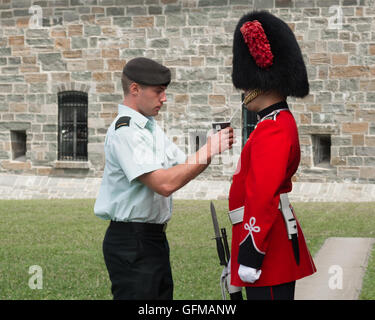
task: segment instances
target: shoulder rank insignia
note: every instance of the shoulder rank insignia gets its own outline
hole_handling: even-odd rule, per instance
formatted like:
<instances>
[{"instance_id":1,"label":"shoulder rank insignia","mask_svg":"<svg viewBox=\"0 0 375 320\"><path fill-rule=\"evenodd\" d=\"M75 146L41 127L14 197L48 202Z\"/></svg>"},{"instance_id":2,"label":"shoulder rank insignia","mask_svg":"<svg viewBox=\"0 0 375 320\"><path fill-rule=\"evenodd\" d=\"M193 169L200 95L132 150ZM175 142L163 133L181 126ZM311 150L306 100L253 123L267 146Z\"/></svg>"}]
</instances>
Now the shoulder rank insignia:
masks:
<instances>
[{"instance_id":1,"label":"shoulder rank insignia","mask_svg":"<svg viewBox=\"0 0 375 320\"><path fill-rule=\"evenodd\" d=\"M131 117L127 116L122 116L124 117L120 117L117 121L115 125L115 130L116 130L123 126L129 126Z\"/></svg>"}]
</instances>

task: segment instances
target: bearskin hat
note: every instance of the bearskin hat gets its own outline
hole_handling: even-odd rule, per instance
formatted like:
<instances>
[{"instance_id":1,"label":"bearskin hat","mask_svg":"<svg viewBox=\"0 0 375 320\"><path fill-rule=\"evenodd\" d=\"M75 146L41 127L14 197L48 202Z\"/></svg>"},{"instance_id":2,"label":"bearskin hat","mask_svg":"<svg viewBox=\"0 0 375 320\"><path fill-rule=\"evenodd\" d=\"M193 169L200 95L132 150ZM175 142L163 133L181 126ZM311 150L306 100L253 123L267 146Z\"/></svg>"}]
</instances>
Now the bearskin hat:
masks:
<instances>
[{"instance_id":1,"label":"bearskin hat","mask_svg":"<svg viewBox=\"0 0 375 320\"><path fill-rule=\"evenodd\" d=\"M233 47L233 59L232 82L237 89L247 90L258 89L265 91L270 90L276 90L285 96L304 97L309 93L309 87L307 73L300 48L292 31L285 22L266 11L254 11L243 16L239 21L234 32Z\"/></svg>"}]
</instances>

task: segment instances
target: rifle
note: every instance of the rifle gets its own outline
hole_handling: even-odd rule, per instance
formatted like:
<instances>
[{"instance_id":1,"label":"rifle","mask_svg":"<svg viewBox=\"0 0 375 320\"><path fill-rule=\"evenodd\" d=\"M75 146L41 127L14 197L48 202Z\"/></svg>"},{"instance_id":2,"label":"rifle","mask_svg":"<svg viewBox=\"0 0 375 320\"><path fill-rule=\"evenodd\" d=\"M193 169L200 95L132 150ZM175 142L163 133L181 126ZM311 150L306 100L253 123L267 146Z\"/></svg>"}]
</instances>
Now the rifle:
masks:
<instances>
[{"instance_id":1,"label":"rifle","mask_svg":"<svg viewBox=\"0 0 375 320\"><path fill-rule=\"evenodd\" d=\"M218 222L215 208L212 200L210 204L211 213L215 234L216 245L219 258L221 266L222 264L224 267L221 277L220 283L223 300L226 300L226 294L225 289L227 290L230 296L231 300L243 300L241 287L235 287L230 284L230 267L228 264L230 261L230 252L228 244L226 232L225 228L221 228L221 235Z\"/></svg>"}]
</instances>

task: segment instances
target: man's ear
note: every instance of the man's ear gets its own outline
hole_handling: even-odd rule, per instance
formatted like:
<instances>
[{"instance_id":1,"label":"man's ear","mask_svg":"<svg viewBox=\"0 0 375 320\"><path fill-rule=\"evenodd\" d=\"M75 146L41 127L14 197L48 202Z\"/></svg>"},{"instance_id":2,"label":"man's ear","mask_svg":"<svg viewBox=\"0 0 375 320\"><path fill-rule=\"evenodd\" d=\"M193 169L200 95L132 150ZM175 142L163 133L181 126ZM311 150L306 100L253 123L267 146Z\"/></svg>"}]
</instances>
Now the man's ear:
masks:
<instances>
[{"instance_id":1,"label":"man's ear","mask_svg":"<svg viewBox=\"0 0 375 320\"><path fill-rule=\"evenodd\" d=\"M139 93L141 88L139 84L134 82L130 84L129 89L129 93L132 95L138 96Z\"/></svg>"}]
</instances>

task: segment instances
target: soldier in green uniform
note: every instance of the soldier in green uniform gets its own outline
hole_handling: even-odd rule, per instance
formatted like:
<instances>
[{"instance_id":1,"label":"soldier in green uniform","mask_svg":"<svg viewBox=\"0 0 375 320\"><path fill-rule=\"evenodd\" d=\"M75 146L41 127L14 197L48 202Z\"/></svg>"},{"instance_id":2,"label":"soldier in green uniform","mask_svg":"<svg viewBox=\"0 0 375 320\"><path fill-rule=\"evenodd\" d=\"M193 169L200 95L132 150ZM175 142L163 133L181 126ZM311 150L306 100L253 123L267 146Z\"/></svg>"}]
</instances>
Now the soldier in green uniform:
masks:
<instances>
[{"instance_id":1,"label":"soldier in green uniform","mask_svg":"<svg viewBox=\"0 0 375 320\"><path fill-rule=\"evenodd\" d=\"M168 138L157 124L153 117L157 115L166 100L165 91L171 80L170 69L150 59L141 57L130 60L123 69L122 82L124 93L124 102L118 106L118 115L108 129L105 141L105 167L102 181L94 209L95 215L110 222L103 243L103 254L112 284L112 292L114 299L173 299L173 282L170 264L168 243L165 232L166 226L172 215L172 201L171 194L189 182L207 168L211 161L212 157L232 147L233 141L233 128L228 128L208 137L207 144L189 158L174 144Z\"/></svg>"}]
</instances>

